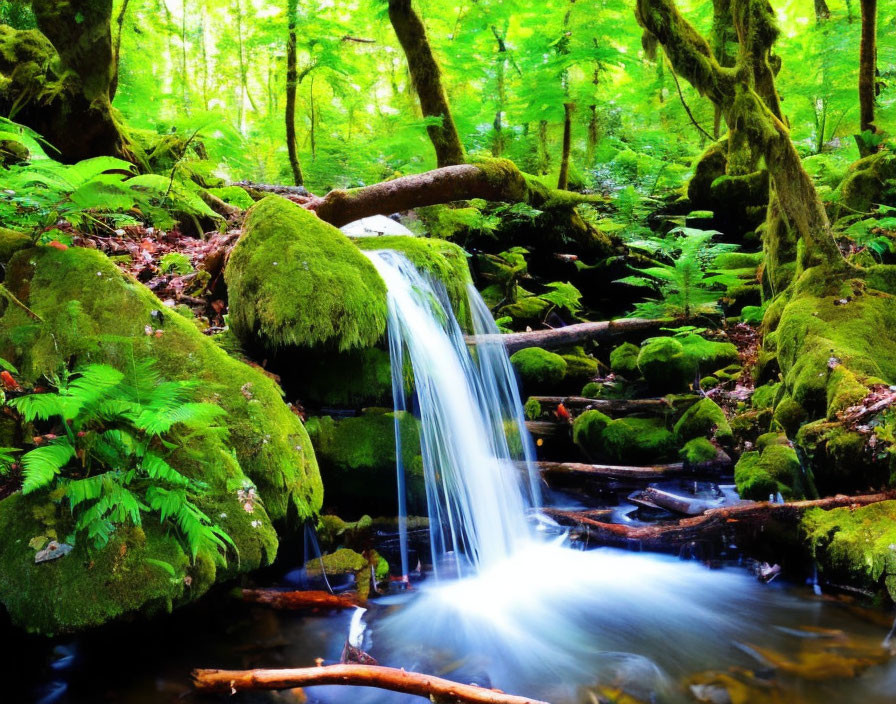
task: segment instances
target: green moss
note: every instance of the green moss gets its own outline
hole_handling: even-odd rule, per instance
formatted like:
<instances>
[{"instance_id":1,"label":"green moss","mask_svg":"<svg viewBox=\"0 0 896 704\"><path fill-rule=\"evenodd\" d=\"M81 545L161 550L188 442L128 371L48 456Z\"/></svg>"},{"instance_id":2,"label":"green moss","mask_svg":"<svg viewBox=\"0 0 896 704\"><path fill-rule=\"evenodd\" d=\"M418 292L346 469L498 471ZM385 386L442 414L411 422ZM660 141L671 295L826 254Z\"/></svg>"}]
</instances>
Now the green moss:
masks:
<instances>
[{"instance_id":1,"label":"green moss","mask_svg":"<svg viewBox=\"0 0 896 704\"><path fill-rule=\"evenodd\" d=\"M678 391L685 390L694 379L695 370L690 359L685 355L684 348L679 340L671 337L660 337L647 340L640 350L637 362L638 368L645 379L652 388L658 391Z\"/></svg>"},{"instance_id":2,"label":"green moss","mask_svg":"<svg viewBox=\"0 0 896 704\"><path fill-rule=\"evenodd\" d=\"M374 346L384 334L386 321L385 285L368 259L340 232L303 208L277 196L270 196L255 204L246 215L243 234L232 253L225 272L230 298L230 323L240 340L273 349L285 346L344 350Z\"/></svg>"},{"instance_id":3,"label":"green moss","mask_svg":"<svg viewBox=\"0 0 896 704\"><path fill-rule=\"evenodd\" d=\"M238 186L224 186L226 187L211 188L207 189L208 192L224 201L225 203L239 208L245 210L253 206L255 202L245 189Z\"/></svg>"},{"instance_id":4,"label":"green moss","mask_svg":"<svg viewBox=\"0 0 896 704\"><path fill-rule=\"evenodd\" d=\"M638 347L631 343L623 343L612 350L609 358L611 370L615 373L626 376L638 375L638 359L640 351Z\"/></svg>"},{"instance_id":5,"label":"green moss","mask_svg":"<svg viewBox=\"0 0 896 704\"><path fill-rule=\"evenodd\" d=\"M782 383L771 383L756 387L751 398L751 403L753 407L758 409L767 408L774 408L779 397L779 393L782 389Z\"/></svg>"},{"instance_id":6,"label":"green moss","mask_svg":"<svg viewBox=\"0 0 896 704\"><path fill-rule=\"evenodd\" d=\"M674 454L675 448L674 436L665 426L661 419L645 418L620 418L610 422L601 434L604 453L613 461L634 464L657 462L669 459Z\"/></svg>"},{"instance_id":7,"label":"green moss","mask_svg":"<svg viewBox=\"0 0 896 704\"><path fill-rule=\"evenodd\" d=\"M738 252L726 252L718 255L713 261L713 268L723 270L755 270L763 263L763 252L750 253Z\"/></svg>"},{"instance_id":8,"label":"green moss","mask_svg":"<svg viewBox=\"0 0 896 704\"><path fill-rule=\"evenodd\" d=\"M716 376L710 375L700 379L700 387L703 389L710 389L714 388L719 385L720 381Z\"/></svg>"},{"instance_id":9,"label":"green moss","mask_svg":"<svg viewBox=\"0 0 896 704\"><path fill-rule=\"evenodd\" d=\"M499 312L501 316L510 316L518 326L524 323L533 323L540 322L548 312L552 304L534 295L525 295L519 297L516 302L503 306Z\"/></svg>"},{"instance_id":10,"label":"green moss","mask_svg":"<svg viewBox=\"0 0 896 704\"><path fill-rule=\"evenodd\" d=\"M788 396L785 396L778 404L775 408L773 418L779 427L789 436L794 436L803 422L807 419L808 415L803 407L797 402Z\"/></svg>"},{"instance_id":11,"label":"green moss","mask_svg":"<svg viewBox=\"0 0 896 704\"><path fill-rule=\"evenodd\" d=\"M706 437L699 437L688 441L679 451L679 455L684 462L689 465L695 465L713 461L718 456L718 450Z\"/></svg>"},{"instance_id":12,"label":"green moss","mask_svg":"<svg viewBox=\"0 0 896 704\"><path fill-rule=\"evenodd\" d=\"M611 421L609 417L596 410L587 410L576 417L573 423L573 441L588 453L597 453L601 451L603 431Z\"/></svg>"},{"instance_id":13,"label":"green moss","mask_svg":"<svg viewBox=\"0 0 896 704\"><path fill-rule=\"evenodd\" d=\"M524 413L527 420L537 420L542 416L543 410L540 402L534 398L529 398L524 405Z\"/></svg>"},{"instance_id":14,"label":"green moss","mask_svg":"<svg viewBox=\"0 0 896 704\"><path fill-rule=\"evenodd\" d=\"M307 355L301 359L301 373L296 379L303 402L328 406L357 408L373 404L386 404L392 402L392 387L391 364L389 352L378 347L321 355ZM406 382L410 381L406 373Z\"/></svg>"},{"instance_id":15,"label":"green moss","mask_svg":"<svg viewBox=\"0 0 896 704\"><path fill-rule=\"evenodd\" d=\"M468 300L468 286L472 281L469 270L466 252L457 245L440 239L403 236L384 236L357 239L356 244L361 250L391 250L403 253L416 267L444 285L456 316L462 327L471 330L471 317Z\"/></svg>"},{"instance_id":16,"label":"green moss","mask_svg":"<svg viewBox=\"0 0 896 704\"><path fill-rule=\"evenodd\" d=\"M774 431L761 434L756 441L756 449L760 451L760 452L770 445L784 445L786 446L790 444L786 434Z\"/></svg>"},{"instance_id":17,"label":"green moss","mask_svg":"<svg viewBox=\"0 0 896 704\"><path fill-rule=\"evenodd\" d=\"M560 382L565 377L567 370L567 362L561 356L537 347L533 347L519 350L510 357L510 361L525 387L531 389L541 389Z\"/></svg>"},{"instance_id":18,"label":"green moss","mask_svg":"<svg viewBox=\"0 0 896 704\"><path fill-rule=\"evenodd\" d=\"M683 347L685 356L695 368L703 370L717 370L740 361L736 346L731 343L706 340L699 335L690 334L679 339Z\"/></svg>"},{"instance_id":19,"label":"green moss","mask_svg":"<svg viewBox=\"0 0 896 704\"><path fill-rule=\"evenodd\" d=\"M736 464L734 476L738 491L742 498L763 501L779 492L786 500L802 498L805 494L803 486L801 466L795 450L788 445L772 442L765 445L761 452L757 451L745 452Z\"/></svg>"},{"instance_id":20,"label":"green moss","mask_svg":"<svg viewBox=\"0 0 896 704\"><path fill-rule=\"evenodd\" d=\"M700 436L712 435L722 444L730 442L733 438L732 430L722 409L709 398L703 398L687 410L675 424L674 429L676 441L681 444Z\"/></svg>"},{"instance_id":21,"label":"green moss","mask_svg":"<svg viewBox=\"0 0 896 704\"><path fill-rule=\"evenodd\" d=\"M255 483L271 518L277 521L291 514L306 518L316 514L322 502L322 490L314 454L301 421L282 400L280 388L262 372L236 360L200 332L192 322L166 308L148 289L123 273L100 252L74 247L63 252L49 247L20 251L9 264L7 284L15 295L46 322L37 324L16 306L9 306L0 321L0 355L15 362L25 380L36 381L44 374L56 372L64 363L101 362L128 369L136 360L155 359L158 372L168 380L187 379L198 381L201 399L218 403L226 412L227 439L220 441L235 452L240 469Z\"/></svg>"},{"instance_id":22,"label":"green moss","mask_svg":"<svg viewBox=\"0 0 896 704\"><path fill-rule=\"evenodd\" d=\"M341 548L332 553L311 560L306 563L305 568L308 575L314 577L324 575L354 575L357 592L360 598L365 601L370 592L370 563L366 557L352 550L345 548Z\"/></svg>"},{"instance_id":23,"label":"green moss","mask_svg":"<svg viewBox=\"0 0 896 704\"><path fill-rule=\"evenodd\" d=\"M566 361L567 366L565 378L582 380L583 379L593 378L597 373L598 367L597 360L586 354L582 346L578 346L568 349L559 351L560 356Z\"/></svg>"},{"instance_id":24,"label":"green moss","mask_svg":"<svg viewBox=\"0 0 896 704\"><path fill-rule=\"evenodd\" d=\"M850 166L846 176L838 188L838 202L841 206L841 214L862 213L869 212L873 204L886 202L890 198L896 197L896 187L891 182L896 179L896 153L885 150L859 160Z\"/></svg>"},{"instance_id":25,"label":"green moss","mask_svg":"<svg viewBox=\"0 0 896 704\"><path fill-rule=\"evenodd\" d=\"M0 264L6 264L13 255L18 251L32 246L32 239L24 233L0 227Z\"/></svg>"},{"instance_id":26,"label":"green moss","mask_svg":"<svg viewBox=\"0 0 896 704\"><path fill-rule=\"evenodd\" d=\"M815 509L806 512L802 520L802 527L822 570L827 573L844 574L863 585L887 589L891 600L896 601L896 551L892 548L896 541L896 501L886 501L855 509L848 507L829 510Z\"/></svg>"}]
</instances>

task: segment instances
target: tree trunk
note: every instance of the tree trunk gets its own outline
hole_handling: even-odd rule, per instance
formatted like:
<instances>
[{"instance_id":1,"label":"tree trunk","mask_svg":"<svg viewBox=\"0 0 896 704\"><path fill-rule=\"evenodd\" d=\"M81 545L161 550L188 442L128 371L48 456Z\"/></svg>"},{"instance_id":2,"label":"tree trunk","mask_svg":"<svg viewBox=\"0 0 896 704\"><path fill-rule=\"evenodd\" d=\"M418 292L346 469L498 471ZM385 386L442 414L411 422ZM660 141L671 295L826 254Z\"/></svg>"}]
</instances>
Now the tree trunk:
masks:
<instances>
[{"instance_id":1,"label":"tree trunk","mask_svg":"<svg viewBox=\"0 0 896 704\"><path fill-rule=\"evenodd\" d=\"M287 4L288 20L286 93L285 118L286 134L289 161L292 172L294 184L298 186L304 185L303 176L297 150L297 143L295 125L296 97L298 80L297 65L297 14L298 0L288 0Z\"/></svg>"},{"instance_id":2,"label":"tree trunk","mask_svg":"<svg viewBox=\"0 0 896 704\"><path fill-rule=\"evenodd\" d=\"M537 141L537 159L536 174L543 175L547 174L550 168L550 153L548 149L548 122L545 120L540 120L538 124Z\"/></svg>"},{"instance_id":3,"label":"tree trunk","mask_svg":"<svg viewBox=\"0 0 896 704\"><path fill-rule=\"evenodd\" d=\"M738 51L734 67L721 66L708 41L680 14L674 0L637 0L636 15L640 23L664 48L675 71L719 107L730 129L728 163L729 173L736 175L753 171L759 158L765 158L779 205L788 222L804 241L806 261L823 261L839 267L843 262L823 206L810 178L803 168L782 115L774 78L779 62L770 51L778 33L774 11L766 0L730 0L731 18L738 41Z\"/></svg>"},{"instance_id":4,"label":"tree trunk","mask_svg":"<svg viewBox=\"0 0 896 704\"><path fill-rule=\"evenodd\" d=\"M123 0L122 4L116 19L117 31L116 30L114 49L114 72L109 92L110 100L113 100L117 90L119 76L120 60L120 56L123 28L129 3L129 0Z\"/></svg>"},{"instance_id":5,"label":"tree trunk","mask_svg":"<svg viewBox=\"0 0 896 704\"><path fill-rule=\"evenodd\" d=\"M568 189L569 166L570 162L572 113L574 108L574 103L568 102L564 104L564 125L562 149L561 161L558 180L558 189L564 190Z\"/></svg>"},{"instance_id":6,"label":"tree trunk","mask_svg":"<svg viewBox=\"0 0 896 704\"><path fill-rule=\"evenodd\" d=\"M358 607L359 601L356 594L331 594L325 591L286 591L271 589L242 589L240 593L243 601L251 603L263 604L279 610L306 610L333 609L337 610Z\"/></svg>"},{"instance_id":7,"label":"tree trunk","mask_svg":"<svg viewBox=\"0 0 896 704\"><path fill-rule=\"evenodd\" d=\"M877 0L860 0L861 6L861 32L859 78L858 83L860 114L860 137L857 141L861 155L867 157L873 150L862 136L865 132L875 133L874 116L876 61L876 38Z\"/></svg>"},{"instance_id":8,"label":"tree trunk","mask_svg":"<svg viewBox=\"0 0 896 704\"><path fill-rule=\"evenodd\" d=\"M0 112L37 131L59 151L57 158L68 163L106 154L138 162L112 112L111 101L116 73L115 49L112 38L112 0L73 0L64 3L47 0L33 0L32 6L41 38L34 30L18 32L7 27L0 27L0 32L16 34L5 43L7 49L0 61ZM47 55L37 60L34 51Z\"/></svg>"},{"instance_id":9,"label":"tree trunk","mask_svg":"<svg viewBox=\"0 0 896 704\"><path fill-rule=\"evenodd\" d=\"M830 19L830 10L825 0L814 0L815 15L817 24L820 24L829 19Z\"/></svg>"},{"instance_id":10,"label":"tree trunk","mask_svg":"<svg viewBox=\"0 0 896 704\"><path fill-rule=\"evenodd\" d=\"M433 54L421 19L413 9L410 0L389 0L388 7L390 21L406 56L413 85L417 93L424 118L439 118L440 124L427 125L427 131L435 149L438 168L465 163L465 154L448 103L441 78L441 73Z\"/></svg>"},{"instance_id":11,"label":"tree trunk","mask_svg":"<svg viewBox=\"0 0 896 704\"><path fill-rule=\"evenodd\" d=\"M504 109L506 101L505 82L506 55L507 51L504 38L493 24L492 31L498 44L498 58L496 64L496 71L497 105L493 124L494 134L492 149L493 156L498 157L502 155L505 147L502 122Z\"/></svg>"}]
</instances>

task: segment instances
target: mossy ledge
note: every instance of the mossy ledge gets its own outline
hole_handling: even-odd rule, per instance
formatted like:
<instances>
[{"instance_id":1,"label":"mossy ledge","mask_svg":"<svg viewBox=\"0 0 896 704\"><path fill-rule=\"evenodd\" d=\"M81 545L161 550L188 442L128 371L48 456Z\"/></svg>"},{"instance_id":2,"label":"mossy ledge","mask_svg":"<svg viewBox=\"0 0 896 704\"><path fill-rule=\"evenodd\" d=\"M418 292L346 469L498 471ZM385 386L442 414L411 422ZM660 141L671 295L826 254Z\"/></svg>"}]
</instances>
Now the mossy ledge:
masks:
<instances>
[{"instance_id":1,"label":"mossy ledge","mask_svg":"<svg viewBox=\"0 0 896 704\"><path fill-rule=\"evenodd\" d=\"M148 289L120 271L106 256L94 250L73 248L63 251L48 247L23 250L11 258L5 285L43 321L34 321L18 306L5 305L0 322L0 356L16 363L23 381L34 382L66 365L100 361L125 370L140 360L155 359L157 372L167 379L197 379L201 399L219 404L227 412L223 422L228 433L211 435L197 446L187 442L169 458L179 471L207 482L210 492L200 499L200 507L229 533L239 551L224 569L216 568L210 556L200 555L193 564L154 521L147 520L142 529L120 529L106 548L89 556L80 540L71 554L50 563L35 564L30 539L47 534L47 519L60 523L54 529L61 539L67 510L50 502L50 518L39 521L34 516L47 514L48 496L15 494L0 503L0 522L5 536L15 536L0 545L0 597L15 622L30 630L46 634L84 629L138 610L148 612L198 598L215 581L271 563L277 551L277 537L271 521L312 519L320 509L323 490L313 449L301 421L282 400L279 388L262 372L232 358L187 319L167 309ZM254 483L263 502L248 513L237 497L237 490ZM156 559L174 566L175 577L157 567L147 568L144 558ZM69 602L91 593L91 605L80 606Z\"/></svg>"}]
</instances>

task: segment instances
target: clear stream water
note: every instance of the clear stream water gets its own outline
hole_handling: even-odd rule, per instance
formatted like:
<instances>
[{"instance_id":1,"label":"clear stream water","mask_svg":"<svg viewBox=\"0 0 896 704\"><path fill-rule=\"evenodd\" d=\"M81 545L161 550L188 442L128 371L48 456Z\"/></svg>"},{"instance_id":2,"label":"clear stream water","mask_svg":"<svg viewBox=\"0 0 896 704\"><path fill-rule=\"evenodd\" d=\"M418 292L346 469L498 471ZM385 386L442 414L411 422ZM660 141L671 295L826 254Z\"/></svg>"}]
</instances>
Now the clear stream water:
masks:
<instances>
[{"instance_id":1,"label":"clear stream water","mask_svg":"<svg viewBox=\"0 0 896 704\"><path fill-rule=\"evenodd\" d=\"M401 254L371 251L368 255L387 284L395 404L419 415L430 519L431 570L409 591L375 599L364 614L348 612L313 616L276 612L215 597L152 624L126 627L50 646L12 632L0 635L14 649L0 661L0 678L11 685L0 701L159 703L189 698L188 673L192 667L295 667L337 661L349 632L379 663L490 686L559 704L705 701L796 704L896 702L896 661L887 658L887 615L814 594L808 586L759 583L747 569L735 565L711 570L696 562L609 549L580 550L570 543L561 529L538 515L540 496L516 383L502 344L467 345L443 290L421 275ZM319 687L306 690L308 701L342 703L423 701L417 698L360 688ZM487 308L471 286L470 303L475 333L497 332ZM717 685L727 677L749 684L742 698L726 699ZM239 701L299 702L296 694L240 694ZM401 574L408 575L407 534L401 530ZM406 363L413 369L415 393L410 397L403 382Z\"/></svg>"}]
</instances>

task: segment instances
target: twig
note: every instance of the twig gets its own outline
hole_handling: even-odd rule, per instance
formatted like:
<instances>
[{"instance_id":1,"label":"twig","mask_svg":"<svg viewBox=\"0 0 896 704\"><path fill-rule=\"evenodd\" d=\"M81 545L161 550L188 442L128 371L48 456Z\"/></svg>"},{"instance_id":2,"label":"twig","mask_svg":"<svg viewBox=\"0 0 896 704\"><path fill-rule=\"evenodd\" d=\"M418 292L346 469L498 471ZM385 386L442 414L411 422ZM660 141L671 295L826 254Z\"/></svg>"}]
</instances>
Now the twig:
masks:
<instances>
[{"instance_id":1,"label":"twig","mask_svg":"<svg viewBox=\"0 0 896 704\"><path fill-rule=\"evenodd\" d=\"M29 317L38 322L44 323L44 321L41 317L23 303L2 284L0 284L0 294L2 296L25 312Z\"/></svg>"},{"instance_id":2,"label":"twig","mask_svg":"<svg viewBox=\"0 0 896 704\"><path fill-rule=\"evenodd\" d=\"M692 113L684 98L678 78L674 68L664 52L664 58L668 65L674 80L680 100L692 124L706 137L711 141L715 141L715 138L698 123Z\"/></svg>"}]
</instances>

